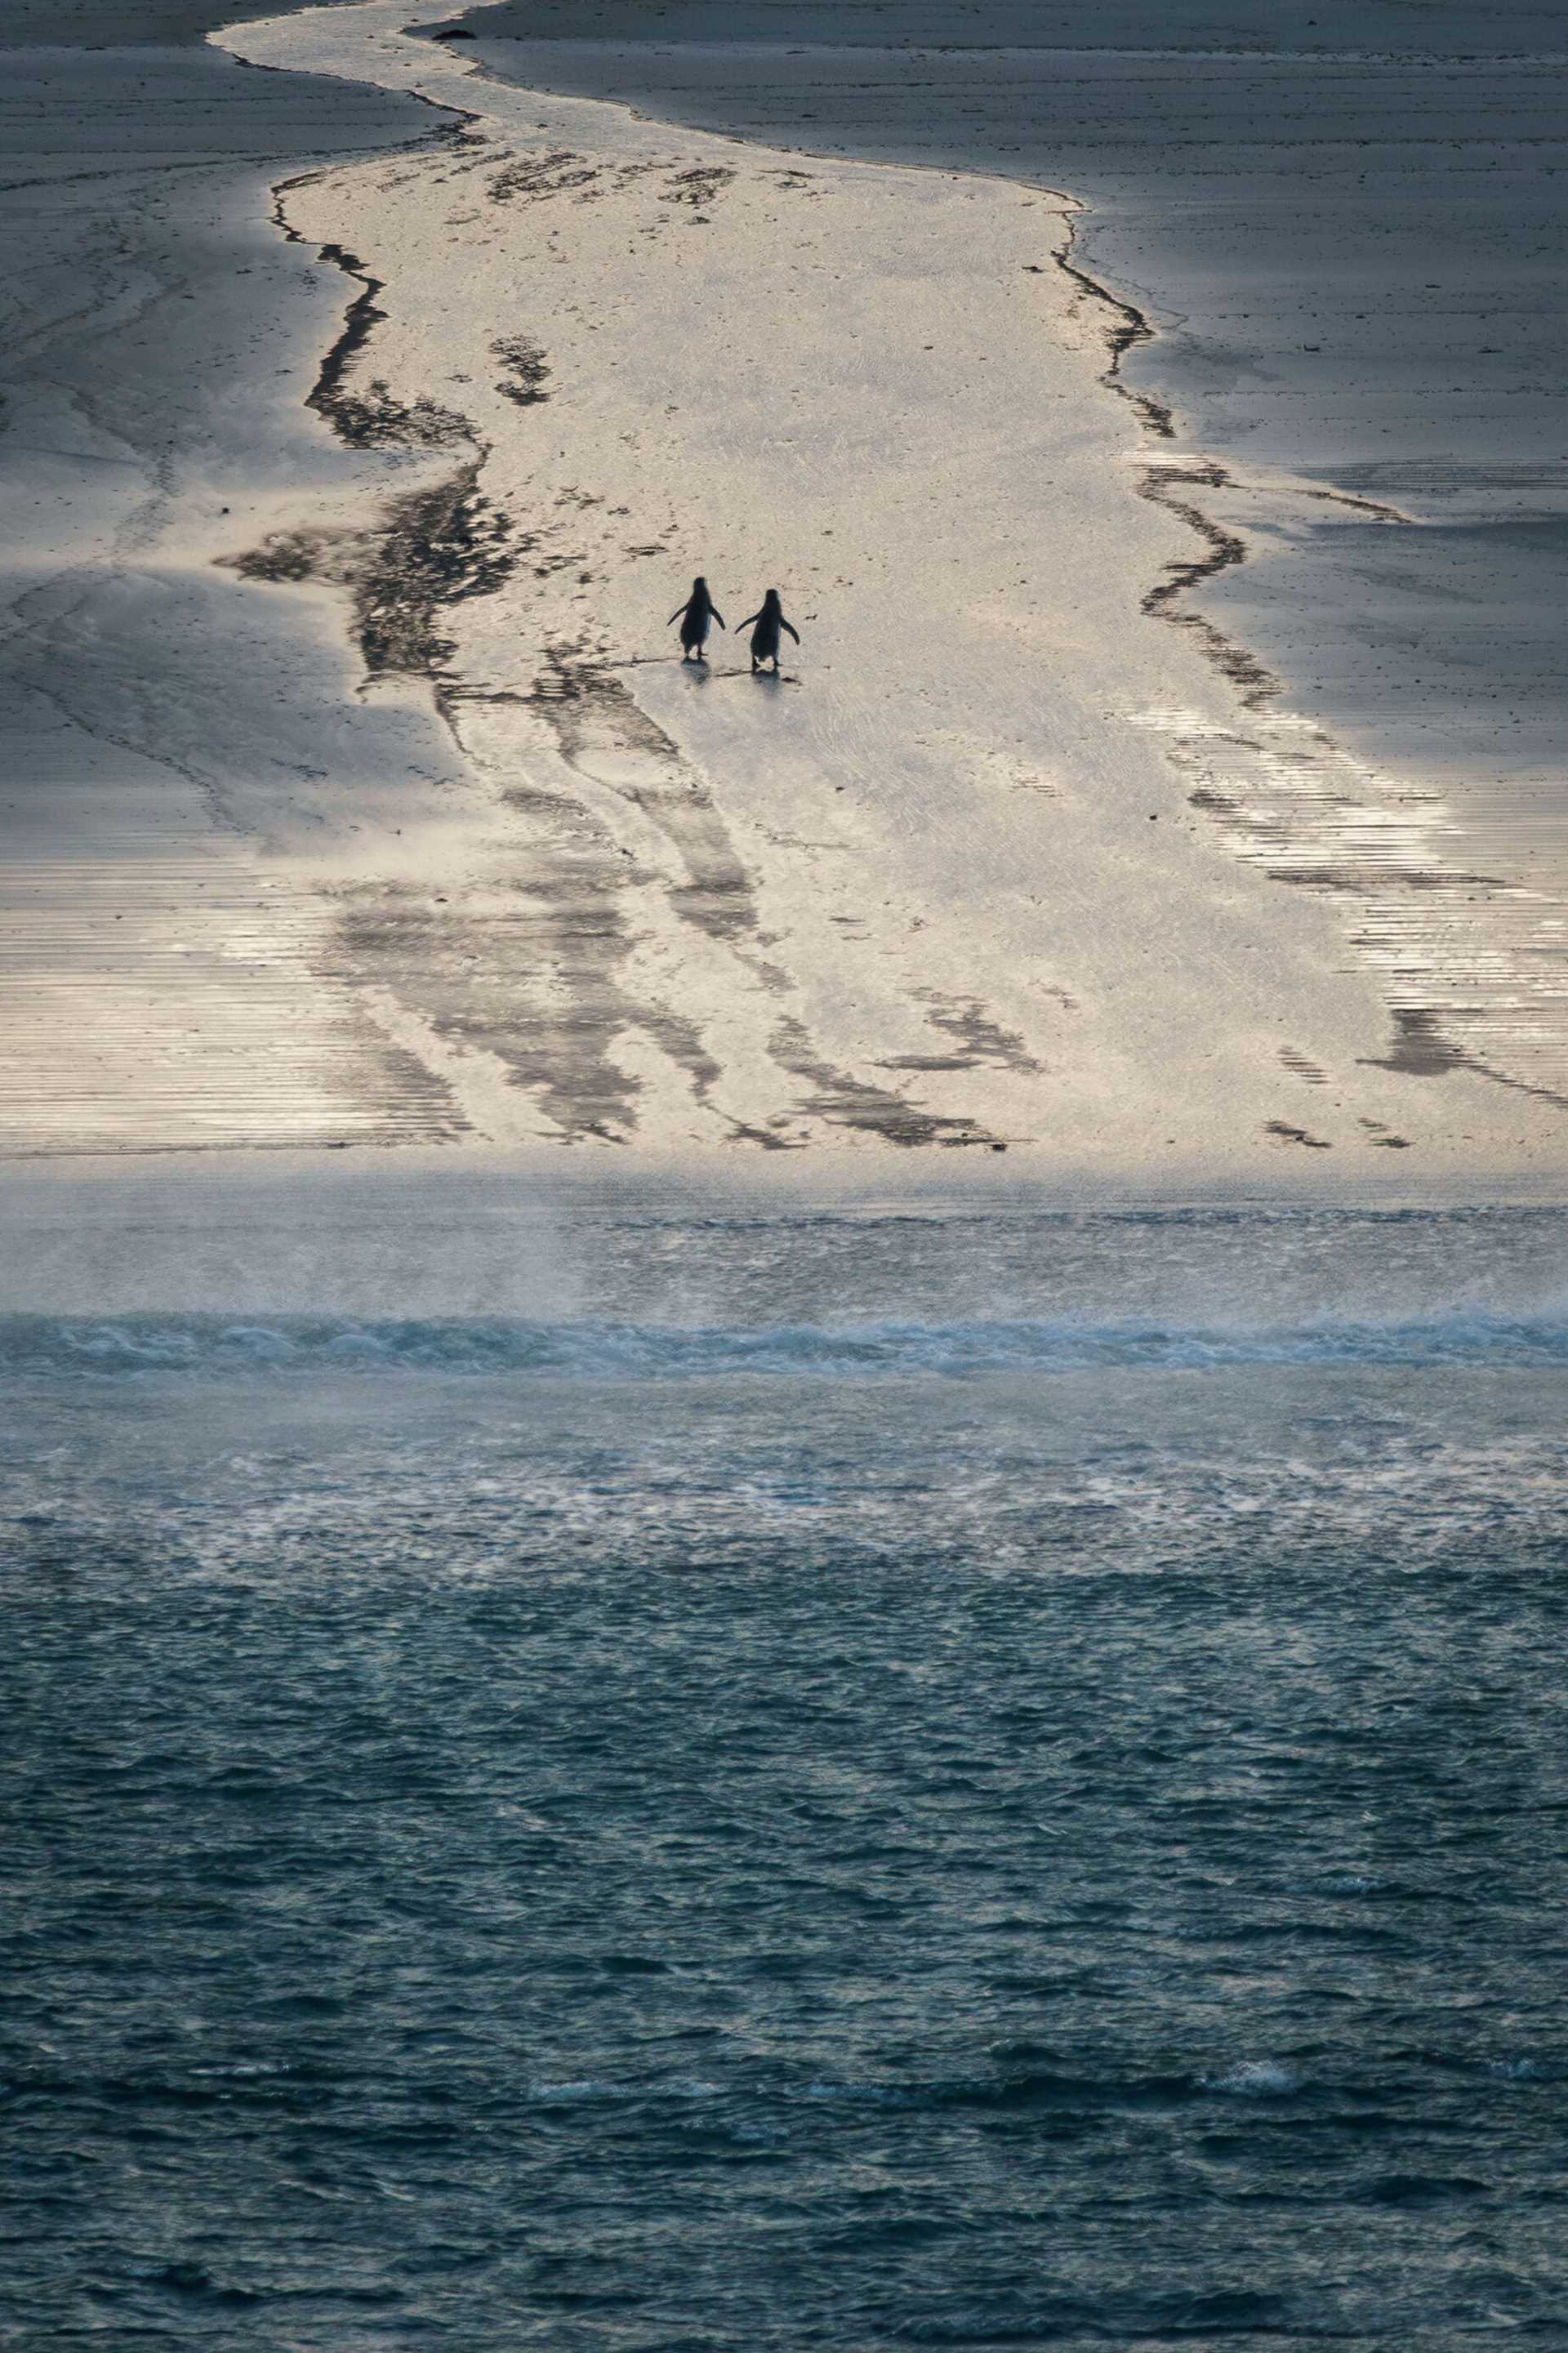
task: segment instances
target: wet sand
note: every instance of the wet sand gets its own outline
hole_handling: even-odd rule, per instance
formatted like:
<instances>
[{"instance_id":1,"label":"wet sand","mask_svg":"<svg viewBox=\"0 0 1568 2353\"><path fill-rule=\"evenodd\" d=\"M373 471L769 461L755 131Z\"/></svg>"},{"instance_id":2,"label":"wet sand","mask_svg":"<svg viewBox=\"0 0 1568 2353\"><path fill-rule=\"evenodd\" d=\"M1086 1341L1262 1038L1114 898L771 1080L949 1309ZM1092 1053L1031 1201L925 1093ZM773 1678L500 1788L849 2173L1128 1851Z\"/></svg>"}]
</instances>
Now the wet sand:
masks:
<instances>
[{"instance_id":1,"label":"wet sand","mask_svg":"<svg viewBox=\"0 0 1568 2353\"><path fill-rule=\"evenodd\" d=\"M251 70L199 40L218 12L194 7L156 12L66 7L49 14L52 46L5 51L4 290L16 325L5 355L0 503L5 518L0 728L4 734L0 1128L12 1153L433 1138L459 1126L441 1085L397 1048L334 968L331 910L278 853L288 842L351 857L360 825L397 826L409 778L454 781L461 765L418 690L364 707L336 612L301 600L258 614L212 560L284 498L351 502L380 489L302 406L342 318L340 280L276 228L273 183L327 156L393 150L428 132L430 111L401 95ZM4 31L16 44L39 29L36 12L7 10Z\"/></svg>"},{"instance_id":2,"label":"wet sand","mask_svg":"<svg viewBox=\"0 0 1568 2353\"><path fill-rule=\"evenodd\" d=\"M1152 429L1153 454L1183 501L1219 528L1198 599L1177 591L1190 627L1203 616L1254 659L1259 703L1310 717L1356 761L1443 800L1489 892L1496 957L1434 949L1432 1001L1419 1025L1552 1089L1568 1084L1559 954L1568 915L1568 709L1556 618L1568 594L1568 408L1561 365L1563 131L1568 21L1558 7L1268 7L1237 0L1195 20L1137 4L1094 14L991 0L962 13L914 5L731 13L697 0L657 17L618 0L567 10L552 0L504 0L465 19L481 70L557 90L627 101L651 116L809 151L994 174L1068 189L1081 201L1072 259L1128 304L1133 333L1118 375ZM1238 855L1356 898L1384 860L1375 828L1342 821L1343 772L1303 796L1301 765L1285 784L1242 744L1218 747L1173 722L1171 742ZM1399 962L1413 954L1408 919L1377 950Z\"/></svg>"},{"instance_id":3,"label":"wet sand","mask_svg":"<svg viewBox=\"0 0 1568 2353\"><path fill-rule=\"evenodd\" d=\"M1126 356L1124 379L1163 403L1177 448L1219 457L1232 478L1222 509L1250 534L1249 560L1206 599L1326 722L1354 724L1363 752L1459 783L1561 773L1565 694L1545 617L1568 591L1560 177L1567 60L1507 50L1563 47L1563 13L1382 12L1313 10L1313 28L1279 26L1277 11L1237 11L1268 53L1219 47L1216 29L1184 38L1162 10L1121 11L1122 26L1063 26L1067 46L1051 45L1036 12L992 5L951 25L961 48L843 49L873 33L858 11L794 11L789 47L743 40L722 10L682 10L680 39L661 17L658 41L537 39L563 13L531 0L473 16L482 69L572 92L629 100L651 115L823 152L990 172L1068 188L1083 200L1076 258L1137 308L1152 332ZM1303 484L1361 497L1364 506L1311 498Z\"/></svg>"},{"instance_id":4,"label":"wet sand","mask_svg":"<svg viewBox=\"0 0 1568 2353\"><path fill-rule=\"evenodd\" d=\"M223 183L221 264L192 284L203 352L153 458L138 450L136 540L90 491L89 553L38 597L22 688L73 732L37 749L22 810L37 844L36 943L12 988L36 1008L40 961L58 965L6 1073L17 1150L431 1140L511 1148L631 1145L658 1166L699 1149L1013 1153L1048 1176L1304 1187L1555 1181L1562 1128L1530 1023L1499 1009L1540 943L1500 941L1499 911L1535 924L1542 905L1478 883L1454 817L1430 786L1378 771L1258 684L1252 649L1194 598L1227 544L1217 485L1163 438L1130 372L1134 313L1083 269L1077 199L972 175L820 162L501 85L405 28L440 16L416 5L335 8L238 27L225 41L273 73L228 77L276 96L334 87L333 137L364 107L382 142L440 108L432 135L389 161L321 165L307 111L293 154ZM707 675L682 669L660 624L700 566L732 621L776 578L805 643L781 685L754 685L723 637ZM215 288L266 254L273 311L247 280L226 340ZM110 1050L85 1077L67 1026L86 1008ZM256 354L272 337L290 374L258 390Z\"/></svg>"}]
</instances>

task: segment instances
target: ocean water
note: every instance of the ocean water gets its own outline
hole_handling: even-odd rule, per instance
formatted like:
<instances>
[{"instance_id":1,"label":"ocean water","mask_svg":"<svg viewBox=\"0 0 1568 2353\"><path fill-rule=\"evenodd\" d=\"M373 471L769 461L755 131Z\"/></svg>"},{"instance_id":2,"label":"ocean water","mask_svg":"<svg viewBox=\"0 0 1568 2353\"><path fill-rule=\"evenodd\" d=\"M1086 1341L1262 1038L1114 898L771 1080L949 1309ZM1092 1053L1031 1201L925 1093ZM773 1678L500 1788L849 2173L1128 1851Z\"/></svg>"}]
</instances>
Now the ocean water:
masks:
<instances>
[{"instance_id":1,"label":"ocean water","mask_svg":"<svg viewBox=\"0 0 1568 2353\"><path fill-rule=\"evenodd\" d=\"M501 1314L345 1310L324 1281L272 1310L236 1273L229 1304L36 1306L0 1324L6 1629L0 1683L9 1784L0 2124L12 2200L0 2278L0 2341L28 2346L621 2348L1334 2342L1400 2349L1568 2337L1564 1838L1568 1307L1560 1212L760 1213L616 1206L511 1237L549 1275Z\"/></svg>"}]
</instances>

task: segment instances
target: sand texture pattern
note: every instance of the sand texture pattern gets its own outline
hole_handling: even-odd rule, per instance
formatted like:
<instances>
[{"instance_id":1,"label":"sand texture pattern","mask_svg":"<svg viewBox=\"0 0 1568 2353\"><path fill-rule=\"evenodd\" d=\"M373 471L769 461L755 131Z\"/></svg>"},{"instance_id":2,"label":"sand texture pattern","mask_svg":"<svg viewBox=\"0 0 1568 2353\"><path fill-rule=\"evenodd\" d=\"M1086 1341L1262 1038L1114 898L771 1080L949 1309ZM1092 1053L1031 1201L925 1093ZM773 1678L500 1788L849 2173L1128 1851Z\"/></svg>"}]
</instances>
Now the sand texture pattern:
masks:
<instances>
[{"instance_id":1,"label":"sand texture pattern","mask_svg":"<svg viewBox=\"0 0 1568 2353\"><path fill-rule=\"evenodd\" d=\"M1258 694L1256 665L1202 613L1204 582L1231 559L1234 534L1207 519L1201 471L1161 453L1158 419L1113 384L1131 314L1073 267L1073 197L985 177L802 157L637 119L620 107L499 85L416 36L442 11L375 0L233 27L221 39L249 62L447 109L413 147L278 174L265 235L312 279L315 364L280 393L307 460L204 515L199 542L171 510L162 547L268 656L280 732L300 740L285 786L250 742L215 778L193 720L184 756L221 821L206 846L230 891L259 874L273 910L273 968L301 973L298 1029L366 1039L300 1117L279 1096L213 1141L465 1140L500 1145L1017 1150L1043 1169L1215 1171L1299 1187L1358 1171L1537 1173L1559 1165L1563 1104L1541 1076L1535 902L1475 875L1442 800L1344 756L1316 727ZM716 633L706 668L682 664L666 617L701 570L731 624L776 584L803 640L778 680L752 678L742 642ZM306 723L283 648L309 639L322 710L335 659L342 712Z\"/></svg>"}]
</instances>

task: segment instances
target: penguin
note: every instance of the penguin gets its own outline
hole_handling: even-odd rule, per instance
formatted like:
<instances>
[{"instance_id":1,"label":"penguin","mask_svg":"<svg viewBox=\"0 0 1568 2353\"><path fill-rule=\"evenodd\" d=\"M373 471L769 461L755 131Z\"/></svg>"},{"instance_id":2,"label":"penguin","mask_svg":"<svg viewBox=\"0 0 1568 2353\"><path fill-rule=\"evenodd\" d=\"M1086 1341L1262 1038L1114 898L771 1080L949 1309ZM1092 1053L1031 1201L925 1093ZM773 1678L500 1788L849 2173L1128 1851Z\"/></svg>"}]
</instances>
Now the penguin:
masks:
<instances>
[{"instance_id":1,"label":"penguin","mask_svg":"<svg viewBox=\"0 0 1568 2353\"><path fill-rule=\"evenodd\" d=\"M798 647L800 641L798 634L784 616L778 591L771 587L766 593L763 605L757 615L749 617L755 624L751 641L752 668L754 674L763 662L772 659L774 676L779 672L780 631L786 630ZM743 628L751 624L743 622L737 627Z\"/></svg>"},{"instance_id":2,"label":"penguin","mask_svg":"<svg viewBox=\"0 0 1568 2353\"><path fill-rule=\"evenodd\" d=\"M703 649L711 620L716 620L722 630L726 626L711 599L706 579L700 575L694 580L691 597L670 617L669 626L679 619L681 623L680 638L683 649L682 661L706 660Z\"/></svg>"}]
</instances>

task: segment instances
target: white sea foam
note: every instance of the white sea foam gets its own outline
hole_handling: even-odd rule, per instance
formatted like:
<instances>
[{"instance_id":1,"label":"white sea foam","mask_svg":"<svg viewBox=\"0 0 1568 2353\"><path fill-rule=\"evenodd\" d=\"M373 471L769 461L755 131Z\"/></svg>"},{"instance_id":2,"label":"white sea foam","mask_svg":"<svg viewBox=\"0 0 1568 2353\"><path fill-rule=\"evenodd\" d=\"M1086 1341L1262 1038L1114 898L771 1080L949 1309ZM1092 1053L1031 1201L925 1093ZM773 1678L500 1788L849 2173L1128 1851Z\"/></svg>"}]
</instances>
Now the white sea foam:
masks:
<instances>
[{"instance_id":1,"label":"white sea foam","mask_svg":"<svg viewBox=\"0 0 1568 2353\"><path fill-rule=\"evenodd\" d=\"M235 1349L261 1362L282 1362L295 1354L294 1345L283 1333L268 1327L259 1326L231 1325L225 1327L218 1336L218 1345L224 1347Z\"/></svg>"},{"instance_id":2,"label":"white sea foam","mask_svg":"<svg viewBox=\"0 0 1568 2353\"><path fill-rule=\"evenodd\" d=\"M1195 1369L1237 1366L1561 1365L1568 1362L1568 1321L1552 1314L1530 1317L1469 1313L1397 1322L1325 1319L1293 1324L1189 1326L1142 1320L874 1318L839 1324L690 1324L584 1319L570 1323L464 1319L346 1324L295 1318L268 1327L231 1325L203 1318L88 1324L39 1317L0 1321L0 1375L336 1372L472 1375L637 1381L710 1377L964 1377L1009 1373L1051 1375L1094 1367Z\"/></svg>"},{"instance_id":3,"label":"white sea foam","mask_svg":"<svg viewBox=\"0 0 1568 2353\"><path fill-rule=\"evenodd\" d=\"M1264 2060L1237 2062L1220 2073L1201 2078L1203 2088L1241 2097L1262 2098L1286 2096L1301 2088L1302 2077L1280 2063Z\"/></svg>"}]
</instances>

